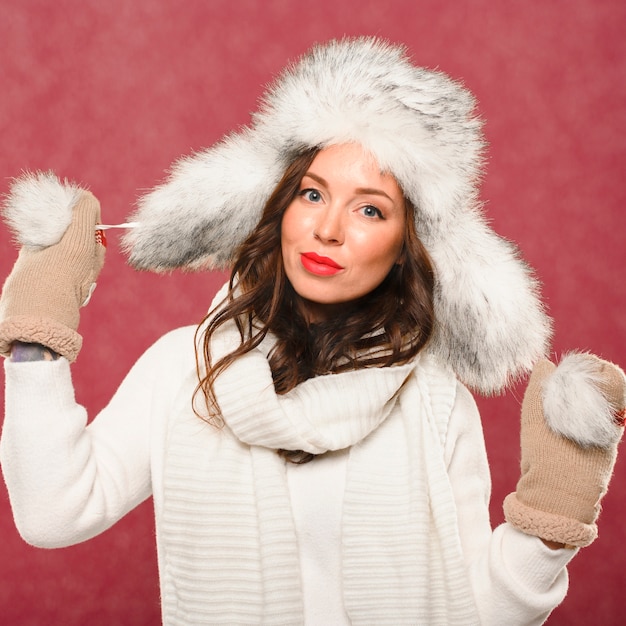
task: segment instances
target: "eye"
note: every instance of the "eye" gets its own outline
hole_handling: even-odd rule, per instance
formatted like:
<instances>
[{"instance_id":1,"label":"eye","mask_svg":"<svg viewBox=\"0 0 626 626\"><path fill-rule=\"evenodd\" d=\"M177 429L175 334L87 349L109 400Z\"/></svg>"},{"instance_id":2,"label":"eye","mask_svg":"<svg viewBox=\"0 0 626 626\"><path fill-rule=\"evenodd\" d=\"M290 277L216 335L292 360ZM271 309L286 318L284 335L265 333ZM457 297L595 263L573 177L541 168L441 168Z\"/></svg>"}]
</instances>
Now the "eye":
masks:
<instances>
[{"instance_id":1,"label":"eye","mask_svg":"<svg viewBox=\"0 0 626 626\"><path fill-rule=\"evenodd\" d=\"M317 203L322 200L322 195L318 190L314 189L305 189L300 191L300 195L310 202Z\"/></svg>"},{"instance_id":2,"label":"eye","mask_svg":"<svg viewBox=\"0 0 626 626\"><path fill-rule=\"evenodd\" d=\"M376 207L372 205L366 205L360 209L361 213L366 217L371 218L375 218L384 219L382 212Z\"/></svg>"}]
</instances>

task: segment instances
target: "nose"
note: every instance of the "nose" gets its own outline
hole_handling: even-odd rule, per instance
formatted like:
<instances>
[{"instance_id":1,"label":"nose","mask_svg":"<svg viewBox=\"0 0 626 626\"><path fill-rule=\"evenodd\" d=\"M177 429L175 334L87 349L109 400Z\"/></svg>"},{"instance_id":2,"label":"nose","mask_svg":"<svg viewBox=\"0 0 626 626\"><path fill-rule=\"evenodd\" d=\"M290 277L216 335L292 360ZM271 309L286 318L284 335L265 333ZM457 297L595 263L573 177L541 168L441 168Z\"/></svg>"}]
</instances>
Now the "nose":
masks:
<instances>
[{"instance_id":1,"label":"nose","mask_svg":"<svg viewBox=\"0 0 626 626\"><path fill-rule=\"evenodd\" d=\"M337 245L343 243L344 235L343 213L339 207L333 206L328 206L319 211L317 220L314 229L314 237L323 243L331 245Z\"/></svg>"}]
</instances>

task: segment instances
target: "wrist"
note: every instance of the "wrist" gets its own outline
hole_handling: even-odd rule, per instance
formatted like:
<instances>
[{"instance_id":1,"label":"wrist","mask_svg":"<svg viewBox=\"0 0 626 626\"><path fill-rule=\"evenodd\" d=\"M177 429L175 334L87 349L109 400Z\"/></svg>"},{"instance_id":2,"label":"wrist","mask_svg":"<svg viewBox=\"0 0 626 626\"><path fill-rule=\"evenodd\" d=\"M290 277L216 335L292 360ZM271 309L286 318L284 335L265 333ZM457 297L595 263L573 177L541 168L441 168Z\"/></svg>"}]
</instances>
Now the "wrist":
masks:
<instances>
[{"instance_id":1,"label":"wrist","mask_svg":"<svg viewBox=\"0 0 626 626\"><path fill-rule=\"evenodd\" d=\"M563 549L567 547L568 548L573 548L573 546L569 546L563 543L547 540L540 538L541 540L549 549L554 550Z\"/></svg>"},{"instance_id":2,"label":"wrist","mask_svg":"<svg viewBox=\"0 0 626 626\"><path fill-rule=\"evenodd\" d=\"M40 352L38 357L30 348L24 356L18 346L14 360L40 360L57 355L63 356L71 363L76 360L82 344L82 337L73 328L53 317L49 317L39 313L14 315L0 321L0 354L10 358L13 347L17 342L24 344L38 344L49 351L49 355Z\"/></svg>"},{"instance_id":3,"label":"wrist","mask_svg":"<svg viewBox=\"0 0 626 626\"><path fill-rule=\"evenodd\" d=\"M597 527L595 523L589 524L583 522L578 519L552 512L536 508L531 504L525 503L518 493L514 492L506 497L503 504L505 518L508 523L524 533L539 538L548 546L562 544L566 547L584 547L592 543L597 536Z\"/></svg>"},{"instance_id":4,"label":"wrist","mask_svg":"<svg viewBox=\"0 0 626 626\"><path fill-rule=\"evenodd\" d=\"M11 345L10 361L15 362L44 361L51 361L59 359L59 354L47 347L43 345L35 343L29 343L16 341Z\"/></svg>"}]
</instances>

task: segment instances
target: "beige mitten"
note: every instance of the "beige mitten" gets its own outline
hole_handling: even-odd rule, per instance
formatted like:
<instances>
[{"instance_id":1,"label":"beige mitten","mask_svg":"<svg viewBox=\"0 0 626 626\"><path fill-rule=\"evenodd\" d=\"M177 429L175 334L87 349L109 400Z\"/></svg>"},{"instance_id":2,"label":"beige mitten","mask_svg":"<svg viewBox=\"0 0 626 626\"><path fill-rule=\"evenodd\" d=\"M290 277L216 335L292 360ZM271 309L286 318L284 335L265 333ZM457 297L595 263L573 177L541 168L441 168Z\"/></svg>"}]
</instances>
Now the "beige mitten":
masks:
<instances>
[{"instance_id":1,"label":"beige mitten","mask_svg":"<svg viewBox=\"0 0 626 626\"><path fill-rule=\"evenodd\" d=\"M104 261L105 247L102 237L97 235L94 227L100 220L100 206L96 198L89 192L73 187L69 189L63 186L59 193L67 192L65 196L61 196L61 205L67 200L67 206L63 207L70 225L62 224L61 231L66 228L59 241L45 247L38 245L23 245L13 270L5 282L0 300L0 354L9 357L12 343L16 341L42 344L72 361L76 359L82 343L82 338L77 332L79 320L79 310L88 300ZM31 183L32 196L27 199L32 204L38 202L42 204L39 220L46 219L46 198L41 195L41 189ZM28 233L18 233L18 239L23 243ZM22 220L21 229L27 229L27 220ZM12 214L6 220L11 221Z\"/></svg>"},{"instance_id":2,"label":"beige mitten","mask_svg":"<svg viewBox=\"0 0 626 626\"><path fill-rule=\"evenodd\" d=\"M618 367L589 354L569 354L558 367L547 361L539 362L534 369L525 394L522 409L521 444L521 474L516 491L505 498L504 510L507 521L525 533L572 547L588 546L597 536L596 520L600 511L600 500L606 493L617 455L617 446L624 429L624 408L626 404L626 378Z\"/></svg>"}]
</instances>

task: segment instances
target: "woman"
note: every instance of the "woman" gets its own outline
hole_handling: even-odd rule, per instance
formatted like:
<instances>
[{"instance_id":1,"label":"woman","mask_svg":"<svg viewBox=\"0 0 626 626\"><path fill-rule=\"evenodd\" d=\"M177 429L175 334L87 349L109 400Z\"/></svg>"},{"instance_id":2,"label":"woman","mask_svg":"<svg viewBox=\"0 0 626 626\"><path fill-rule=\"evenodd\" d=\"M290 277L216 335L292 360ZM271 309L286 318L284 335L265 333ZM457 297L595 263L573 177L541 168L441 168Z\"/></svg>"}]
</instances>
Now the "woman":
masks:
<instances>
[{"instance_id":1,"label":"woman","mask_svg":"<svg viewBox=\"0 0 626 626\"><path fill-rule=\"evenodd\" d=\"M231 265L232 276L199 329L180 329L163 337L137 362L110 403L87 428L85 411L74 402L68 363L79 353L78 308L88 296L102 262L103 245L94 235L100 210L94 196L41 175L16 183L7 214L25 247L3 290L0 347L7 356L7 409L2 439L2 462L17 525L27 542L50 547L83 541L102 531L151 494L154 498L164 623L480 624L540 624L563 598L567 585L566 566L577 548L594 540L599 501L606 489L623 425L624 377L619 368L588 355L571 355L556 368L543 359L550 331L530 272L512 247L489 230L478 210L476 186L483 143L470 94L445 76L413 67L400 49L370 38L318 46L283 74L265 98L250 127L176 166L169 180L143 198L128 245L133 266L155 270ZM483 392L495 391L536 364L522 408L522 478L504 505L508 521L492 531L488 520L489 474L478 412L465 384ZM45 223L35 241L25 239L42 196L67 214L55 233Z\"/></svg>"}]
</instances>

